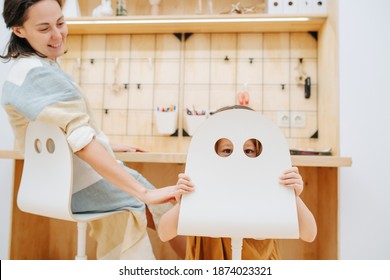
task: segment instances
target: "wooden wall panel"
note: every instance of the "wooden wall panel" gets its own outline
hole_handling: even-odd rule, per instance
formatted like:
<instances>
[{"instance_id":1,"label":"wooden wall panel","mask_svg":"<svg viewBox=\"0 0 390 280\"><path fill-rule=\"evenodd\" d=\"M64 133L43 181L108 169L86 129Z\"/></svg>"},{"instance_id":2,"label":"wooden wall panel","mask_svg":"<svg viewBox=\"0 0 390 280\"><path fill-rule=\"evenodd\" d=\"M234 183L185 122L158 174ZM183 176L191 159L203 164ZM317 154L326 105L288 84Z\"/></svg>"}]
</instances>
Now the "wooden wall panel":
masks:
<instances>
[{"instance_id":1,"label":"wooden wall panel","mask_svg":"<svg viewBox=\"0 0 390 280\"><path fill-rule=\"evenodd\" d=\"M264 43L263 47L264 57L266 59L273 58L277 58L281 59L285 58L289 58L289 52L290 44L289 35L290 34L282 32L284 33L264 33L263 37Z\"/></svg>"},{"instance_id":2,"label":"wooden wall panel","mask_svg":"<svg viewBox=\"0 0 390 280\"><path fill-rule=\"evenodd\" d=\"M193 110L194 108L199 111L206 110L210 109L209 100L210 93L209 95L210 86L205 84L201 85L186 85L184 88L184 109L188 109Z\"/></svg>"},{"instance_id":3,"label":"wooden wall panel","mask_svg":"<svg viewBox=\"0 0 390 280\"><path fill-rule=\"evenodd\" d=\"M140 110L136 111L130 111L128 112L127 129L127 134L130 135L139 135L150 136L152 135L153 125L153 114L154 113L149 110L147 111L143 110ZM143 143L138 143L141 144Z\"/></svg>"},{"instance_id":4,"label":"wooden wall panel","mask_svg":"<svg viewBox=\"0 0 390 280\"><path fill-rule=\"evenodd\" d=\"M70 46L75 50L63 59L63 66L81 85L92 104L92 108L100 113L98 123L109 136L131 135L138 136L146 135L159 136L154 119L145 118L153 123L147 124L143 121L137 125L138 116L145 115L159 108L167 108L173 105L179 110L178 119L179 136L186 123L184 119L186 108L198 108L198 110L213 111L224 106L238 104L238 92L249 91L249 106L269 117L281 127L292 148L304 148L311 147L319 141L309 139L318 129L319 122L318 115L319 92L317 66L317 41L311 34L302 32L296 33L230 33L194 34L182 40L172 34L122 35L97 35L75 36L70 39ZM305 98L304 81L306 77L311 77L311 98ZM298 113L304 120L297 126L293 118ZM280 122L281 116L288 116L287 125Z\"/></svg>"},{"instance_id":5,"label":"wooden wall panel","mask_svg":"<svg viewBox=\"0 0 390 280\"><path fill-rule=\"evenodd\" d=\"M104 87L98 84L83 84L81 87L83 92L86 96L88 99L91 108L101 110L104 108Z\"/></svg>"},{"instance_id":6,"label":"wooden wall panel","mask_svg":"<svg viewBox=\"0 0 390 280\"><path fill-rule=\"evenodd\" d=\"M338 247L332 244L338 244L338 190L337 186L338 182L338 172L337 168L321 167L323 168L317 168L322 172L319 172L318 181L320 183L326 182L326 188L324 184L323 187L318 189L318 197L320 197L318 207L318 240L320 241L318 244L318 254L320 259L338 259Z\"/></svg>"},{"instance_id":7,"label":"wooden wall panel","mask_svg":"<svg viewBox=\"0 0 390 280\"><path fill-rule=\"evenodd\" d=\"M141 84L131 84L130 86L128 107L130 111L134 110L138 110L149 111L153 108L153 86L148 84L143 84L139 83Z\"/></svg>"},{"instance_id":8,"label":"wooden wall panel","mask_svg":"<svg viewBox=\"0 0 390 280\"><path fill-rule=\"evenodd\" d=\"M102 130L111 135L123 135L127 134L127 121L128 117L127 114L127 110L120 110L110 109L108 110L103 112L102 126Z\"/></svg>"},{"instance_id":9,"label":"wooden wall panel","mask_svg":"<svg viewBox=\"0 0 390 280\"><path fill-rule=\"evenodd\" d=\"M106 84L104 87L103 109L126 110L128 109L128 105L129 93L128 86L125 86L121 83L113 83L111 84ZM118 121L120 121L119 118Z\"/></svg>"},{"instance_id":10,"label":"wooden wall panel","mask_svg":"<svg viewBox=\"0 0 390 280\"><path fill-rule=\"evenodd\" d=\"M12 208L12 226L10 259L17 259L21 260L30 259L50 259L49 249L50 247L50 223L49 219L43 217L22 212L18 208L16 203L18 190L19 188L21 176L23 168L23 160L16 160L15 164L14 183L14 192Z\"/></svg>"}]
</instances>

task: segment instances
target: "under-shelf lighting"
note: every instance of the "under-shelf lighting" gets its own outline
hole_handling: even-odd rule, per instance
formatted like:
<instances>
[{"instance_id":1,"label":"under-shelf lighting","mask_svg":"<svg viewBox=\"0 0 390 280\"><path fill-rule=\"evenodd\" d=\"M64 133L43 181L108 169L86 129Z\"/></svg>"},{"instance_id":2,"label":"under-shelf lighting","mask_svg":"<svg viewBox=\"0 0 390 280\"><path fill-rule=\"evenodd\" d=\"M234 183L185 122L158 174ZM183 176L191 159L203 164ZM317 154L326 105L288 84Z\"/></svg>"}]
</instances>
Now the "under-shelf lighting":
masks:
<instances>
[{"instance_id":1,"label":"under-shelf lighting","mask_svg":"<svg viewBox=\"0 0 390 280\"><path fill-rule=\"evenodd\" d=\"M299 22L310 21L314 18L302 17L284 17L280 18L274 17L268 17L260 18L254 17L256 18L223 18L193 19L123 19L117 20L113 19L101 20L103 19L89 20L70 20L66 23L69 25L80 25L117 24L178 24L182 23L186 24L195 23L234 23L273 22Z\"/></svg>"}]
</instances>

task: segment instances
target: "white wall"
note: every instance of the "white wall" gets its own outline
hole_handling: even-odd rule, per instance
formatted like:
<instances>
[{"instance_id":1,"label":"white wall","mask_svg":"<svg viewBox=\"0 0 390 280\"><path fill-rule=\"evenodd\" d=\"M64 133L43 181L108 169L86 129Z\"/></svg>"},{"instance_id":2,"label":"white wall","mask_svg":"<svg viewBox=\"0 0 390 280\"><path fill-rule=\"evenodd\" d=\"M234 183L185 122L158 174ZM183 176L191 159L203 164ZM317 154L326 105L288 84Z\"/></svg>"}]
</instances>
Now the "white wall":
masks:
<instances>
[{"instance_id":1,"label":"white wall","mask_svg":"<svg viewBox=\"0 0 390 280\"><path fill-rule=\"evenodd\" d=\"M390 0L339 0L339 25L340 93L341 108L340 127L341 155L352 157L353 164L352 168L341 168L340 177L340 193L339 255L340 259L390 259L390 84Z\"/></svg>"},{"instance_id":2,"label":"white wall","mask_svg":"<svg viewBox=\"0 0 390 280\"><path fill-rule=\"evenodd\" d=\"M9 253L9 248L11 217L12 185L13 187L13 161L11 160L0 159L0 260L8 259ZM13 145L13 134L8 122L6 115L2 107L0 105L0 150L12 149ZM6 28L2 17L1 15L0 26L0 52L3 53L4 48L9 38L9 32ZM0 62L0 90L4 82L4 78L10 65ZM0 0L0 13L2 13L4 0Z\"/></svg>"}]
</instances>

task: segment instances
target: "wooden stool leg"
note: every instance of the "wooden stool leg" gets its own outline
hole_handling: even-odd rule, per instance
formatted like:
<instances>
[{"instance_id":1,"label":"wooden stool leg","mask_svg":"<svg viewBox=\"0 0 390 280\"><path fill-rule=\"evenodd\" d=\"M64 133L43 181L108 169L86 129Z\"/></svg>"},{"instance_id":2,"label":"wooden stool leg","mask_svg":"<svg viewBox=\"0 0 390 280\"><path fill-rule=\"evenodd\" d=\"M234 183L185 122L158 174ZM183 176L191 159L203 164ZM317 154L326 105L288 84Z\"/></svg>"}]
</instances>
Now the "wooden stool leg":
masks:
<instances>
[{"instance_id":1,"label":"wooden stool leg","mask_svg":"<svg viewBox=\"0 0 390 280\"><path fill-rule=\"evenodd\" d=\"M86 237L87 223L85 222L78 222L77 225L78 233L77 250L77 254L75 258L77 260L85 260L87 259L86 252Z\"/></svg>"}]
</instances>

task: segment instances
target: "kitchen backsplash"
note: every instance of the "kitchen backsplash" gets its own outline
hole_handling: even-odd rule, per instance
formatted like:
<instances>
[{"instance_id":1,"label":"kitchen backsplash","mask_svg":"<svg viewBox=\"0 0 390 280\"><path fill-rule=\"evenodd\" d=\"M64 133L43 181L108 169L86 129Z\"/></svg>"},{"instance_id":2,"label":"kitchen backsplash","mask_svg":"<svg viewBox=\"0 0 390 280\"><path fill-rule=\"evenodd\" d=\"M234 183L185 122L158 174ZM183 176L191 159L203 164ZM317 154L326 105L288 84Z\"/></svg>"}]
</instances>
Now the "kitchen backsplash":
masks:
<instances>
[{"instance_id":1,"label":"kitchen backsplash","mask_svg":"<svg viewBox=\"0 0 390 280\"><path fill-rule=\"evenodd\" d=\"M268 117L280 126L286 138L314 138L318 127L317 80L317 45L316 34L303 32L293 33L226 33L119 35L71 35L68 39L68 52L60 61L61 66L78 82L89 99L97 120L101 127L109 136L156 136L162 134L156 126L156 111L177 110L177 126L179 135L188 131L186 119L187 112L203 115L224 106L238 104L247 105Z\"/></svg>"}]
</instances>

